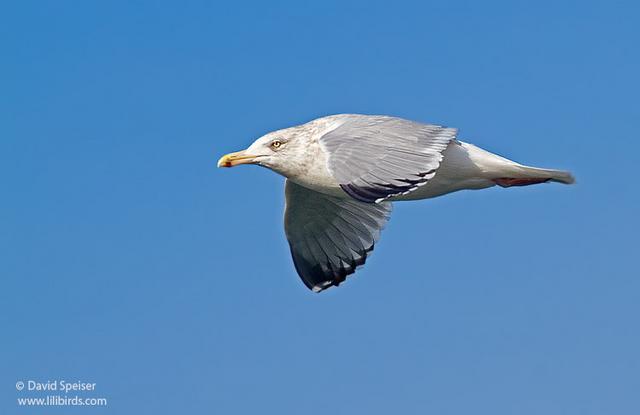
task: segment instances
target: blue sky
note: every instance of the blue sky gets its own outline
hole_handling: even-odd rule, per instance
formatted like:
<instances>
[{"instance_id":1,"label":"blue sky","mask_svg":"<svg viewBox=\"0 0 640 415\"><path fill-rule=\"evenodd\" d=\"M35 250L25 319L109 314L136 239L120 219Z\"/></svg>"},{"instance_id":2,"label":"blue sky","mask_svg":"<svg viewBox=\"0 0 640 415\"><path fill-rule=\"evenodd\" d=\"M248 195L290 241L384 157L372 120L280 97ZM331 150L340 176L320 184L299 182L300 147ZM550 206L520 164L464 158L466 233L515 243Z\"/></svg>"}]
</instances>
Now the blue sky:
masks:
<instances>
[{"instance_id":1,"label":"blue sky","mask_svg":"<svg viewBox=\"0 0 640 415\"><path fill-rule=\"evenodd\" d=\"M636 414L640 409L638 222L639 19L640 9L634 2L319 2L312 6L296 2L237 3L145 1L119 2L24 1L3 4L0 14L0 173L3 197L0 206L0 325L0 413L24 413L415 414ZM574 186L549 185L459 193L432 200L397 204L392 219L368 264L342 287L317 295L307 291L295 274L282 228L283 178L258 167L214 168L221 154L243 148L265 132L340 112L387 114L460 128L460 138L523 163L573 170L579 182ZM17 408L17 380L71 379L97 383L96 395L108 398L108 408Z\"/></svg>"}]
</instances>

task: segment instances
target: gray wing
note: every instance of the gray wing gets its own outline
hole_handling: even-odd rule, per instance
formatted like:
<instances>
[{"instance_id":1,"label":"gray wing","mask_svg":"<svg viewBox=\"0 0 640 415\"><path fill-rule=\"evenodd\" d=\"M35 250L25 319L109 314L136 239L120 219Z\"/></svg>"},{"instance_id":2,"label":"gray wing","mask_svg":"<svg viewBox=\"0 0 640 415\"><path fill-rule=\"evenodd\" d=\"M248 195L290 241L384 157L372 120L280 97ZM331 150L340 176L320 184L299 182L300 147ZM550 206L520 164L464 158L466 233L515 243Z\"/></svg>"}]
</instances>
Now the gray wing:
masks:
<instances>
[{"instance_id":1,"label":"gray wing","mask_svg":"<svg viewBox=\"0 0 640 415\"><path fill-rule=\"evenodd\" d=\"M313 191L287 180L285 190L286 199L285 220L285 230L296 270L306 286L316 292L338 285L345 280L347 276L355 272L357 266L364 264L368 254L372 251L391 212L391 202L386 202L375 204L365 203L349 198L337 198Z\"/></svg>"},{"instance_id":2,"label":"gray wing","mask_svg":"<svg viewBox=\"0 0 640 415\"><path fill-rule=\"evenodd\" d=\"M456 136L456 129L414 122L394 117L380 116L348 115L342 125L321 137L320 142L328 154L328 169L345 192L357 200L370 203L409 193L424 184L434 176L442 159L442 153Z\"/></svg>"}]
</instances>

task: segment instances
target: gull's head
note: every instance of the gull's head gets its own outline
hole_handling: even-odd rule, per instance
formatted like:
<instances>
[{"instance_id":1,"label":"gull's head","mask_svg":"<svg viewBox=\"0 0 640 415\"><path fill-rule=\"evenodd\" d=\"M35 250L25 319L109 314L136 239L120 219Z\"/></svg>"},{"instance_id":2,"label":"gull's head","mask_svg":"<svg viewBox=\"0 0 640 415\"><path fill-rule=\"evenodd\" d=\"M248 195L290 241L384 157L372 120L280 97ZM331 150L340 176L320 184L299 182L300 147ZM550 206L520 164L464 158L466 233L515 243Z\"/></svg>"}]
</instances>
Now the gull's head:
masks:
<instances>
[{"instance_id":1,"label":"gull's head","mask_svg":"<svg viewBox=\"0 0 640 415\"><path fill-rule=\"evenodd\" d=\"M287 177L305 172L305 167L313 156L309 148L310 140L309 134L299 126L271 132L259 138L245 150L227 154L220 158L217 167L232 167L243 164L255 164L269 168Z\"/></svg>"}]
</instances>

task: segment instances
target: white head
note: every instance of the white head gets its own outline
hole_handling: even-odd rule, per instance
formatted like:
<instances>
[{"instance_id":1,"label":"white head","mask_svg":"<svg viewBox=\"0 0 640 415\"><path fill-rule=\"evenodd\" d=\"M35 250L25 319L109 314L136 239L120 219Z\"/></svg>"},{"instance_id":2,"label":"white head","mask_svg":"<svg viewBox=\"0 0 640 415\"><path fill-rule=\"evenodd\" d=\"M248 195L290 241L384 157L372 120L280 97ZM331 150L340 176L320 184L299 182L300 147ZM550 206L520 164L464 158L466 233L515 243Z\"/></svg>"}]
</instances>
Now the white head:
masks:
<instances>
[{"instance_id":1,"label":"white head","mask_svg":"<svg viewBox=\"0 0 640 415\"><path fill-rule=\"evenodd\" d=\"M232 167L242 164L255 164L269 168L287 177L296 176L304 173L313 160L314 154L312 148L309 144L312 139L312 130L305 125L302 125L268 133L258 139L245 150L225 155L218 160L218 167Z\"/></svg>"}]
</instances>

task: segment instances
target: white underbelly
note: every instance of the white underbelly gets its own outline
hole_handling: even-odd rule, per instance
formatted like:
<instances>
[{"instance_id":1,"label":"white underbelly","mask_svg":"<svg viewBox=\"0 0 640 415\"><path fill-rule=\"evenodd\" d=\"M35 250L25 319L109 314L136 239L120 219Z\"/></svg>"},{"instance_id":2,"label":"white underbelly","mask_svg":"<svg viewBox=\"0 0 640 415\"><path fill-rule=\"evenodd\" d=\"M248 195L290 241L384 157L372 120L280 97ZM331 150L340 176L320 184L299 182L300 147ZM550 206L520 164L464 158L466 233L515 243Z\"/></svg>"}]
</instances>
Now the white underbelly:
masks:
<instances>
[{"instance_id":1,"label":"white underbelly","mask_svg":"<svg viewBox=\"0 0 640 415\"><path fill-rule=\"evenodd\" d=\"M495 170L507 163L513 163L508 160L488 152L470 144L456 141L451 143L443 153L443 159L434 177L425 184L407 195L392 198L391 201L416 200L430 198L465 189L483 189L496 185L491 179Z\"/></svg>"}]
</instances>

